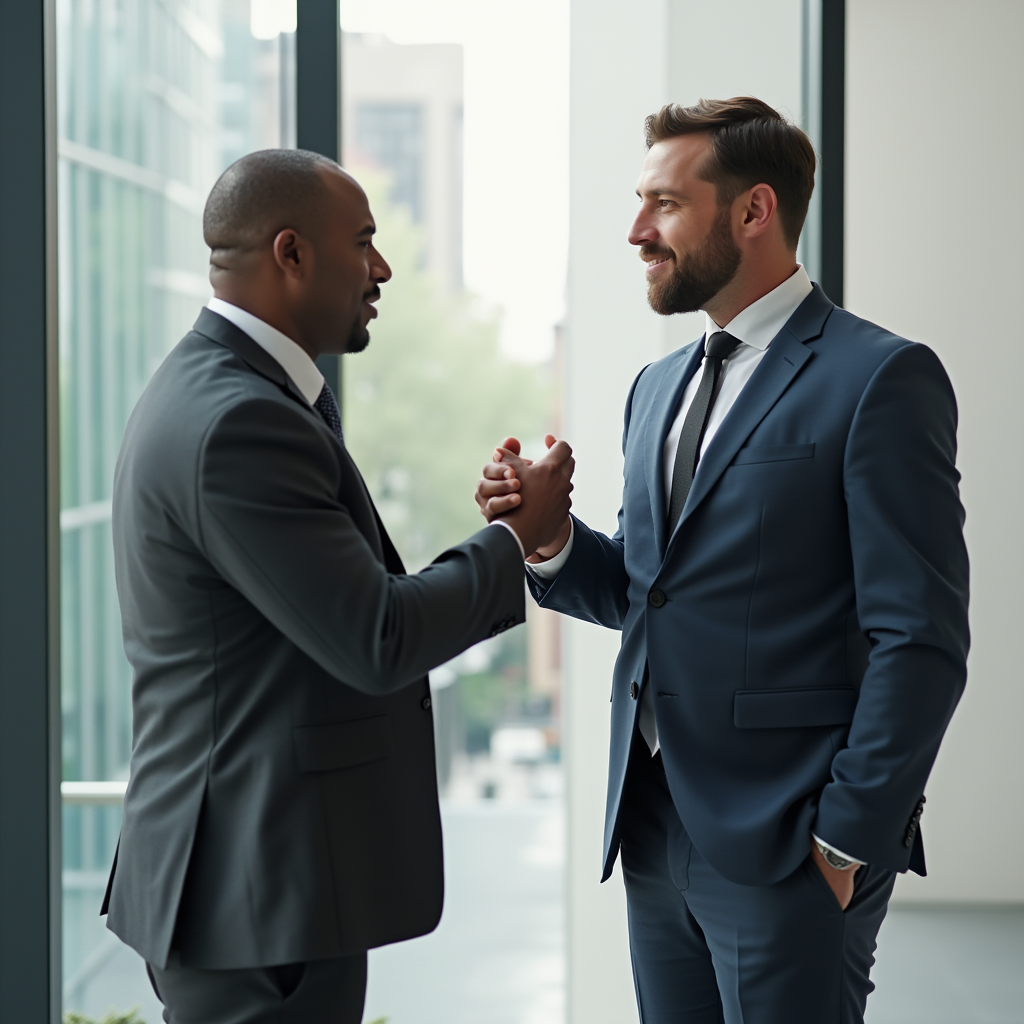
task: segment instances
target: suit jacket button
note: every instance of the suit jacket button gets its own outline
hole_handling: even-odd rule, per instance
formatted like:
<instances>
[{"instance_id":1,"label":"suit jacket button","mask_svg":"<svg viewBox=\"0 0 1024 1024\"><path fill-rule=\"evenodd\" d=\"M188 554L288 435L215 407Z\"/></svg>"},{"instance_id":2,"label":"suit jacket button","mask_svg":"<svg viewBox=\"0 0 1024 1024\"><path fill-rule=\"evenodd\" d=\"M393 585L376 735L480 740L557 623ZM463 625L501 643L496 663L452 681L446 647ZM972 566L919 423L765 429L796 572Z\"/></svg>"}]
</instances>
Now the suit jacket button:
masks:
<instances>
[{"instance_id":1,"label":"suit jacket button","mask_svg":"<svg viewBox=\"0 0 1024 1024\"><path fill-rule=\"evenodd\" d=\"M422 700L421 705L424 710L429 710L432 705L431 697L427 697Z\"/></svg>"},{"instance_id":2,"label":"suit jacket button","mask_svg":"<svg viewBox=\"0 0 1024 1024\"><path fill-rule=\"evenodd\" d=\"M666 598L663 592L656 589L649 592L649 602L653 607L658 608L662 607L666 602Z\"/></svg>"},{"instance_id":3,"label":"suit jacket button","mask_svg":"<svg viewBox=\"0 0 1024 1024\"><path fill-rule=\"evenodd\" d=\"M629 690L631 698L635 700L638 698L639 691L639 687L636 681L631 682Z\"/></svg>"}]
</instances>

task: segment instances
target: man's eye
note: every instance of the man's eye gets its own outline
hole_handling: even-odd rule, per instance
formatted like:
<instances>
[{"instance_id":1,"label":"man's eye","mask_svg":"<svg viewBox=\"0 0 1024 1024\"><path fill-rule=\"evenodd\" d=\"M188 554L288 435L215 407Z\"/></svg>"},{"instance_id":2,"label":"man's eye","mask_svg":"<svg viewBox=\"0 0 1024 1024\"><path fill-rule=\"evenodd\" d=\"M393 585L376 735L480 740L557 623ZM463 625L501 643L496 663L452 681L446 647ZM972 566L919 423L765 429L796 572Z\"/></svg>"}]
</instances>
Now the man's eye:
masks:
<instances>
[{"instance_id":1,"label":"man's eye","mask_svg":"<svg viewBox=\"0 0 1024 1024\"><path fill-rule=\"evenodd\" d=\"M666 199L662 199L658 201L660 207L664 208L670 206L675 205L673 201Z\"/></svg>"}]
</instances>

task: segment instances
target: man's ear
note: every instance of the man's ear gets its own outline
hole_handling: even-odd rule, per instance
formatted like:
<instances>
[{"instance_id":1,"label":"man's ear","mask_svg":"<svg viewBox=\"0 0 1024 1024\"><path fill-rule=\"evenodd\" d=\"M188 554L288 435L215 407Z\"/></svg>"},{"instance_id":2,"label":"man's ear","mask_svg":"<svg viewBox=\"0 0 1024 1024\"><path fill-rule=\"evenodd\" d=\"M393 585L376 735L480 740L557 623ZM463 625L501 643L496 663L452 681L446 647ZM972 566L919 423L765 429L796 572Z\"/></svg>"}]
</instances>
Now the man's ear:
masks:
<instances>
[{"instance_id":1,"label":"man's ear","mask_svg":"<svg viewBox=\"0 0 1024 1024\"><path fill-rule=\"evenodd\" d=\"M741 226L741 231L748 237L755 237L765 232L778 217L778 202L776 194L772 187L764 183L759 183L745 193L745 201Z\"/></svg>"},{"instance_id":2,"label":"man's ear","mask_svg":"<svg viewBox=\"0 0 1024 1024\"><path fill-rule=\"evenodd\" d=\"M305 239L292 228L281 229L275 237L272 246L272 250L275 262L287 277L298 278L307 276L312 259L311 249Z\"/></svg>"}]
</instances>

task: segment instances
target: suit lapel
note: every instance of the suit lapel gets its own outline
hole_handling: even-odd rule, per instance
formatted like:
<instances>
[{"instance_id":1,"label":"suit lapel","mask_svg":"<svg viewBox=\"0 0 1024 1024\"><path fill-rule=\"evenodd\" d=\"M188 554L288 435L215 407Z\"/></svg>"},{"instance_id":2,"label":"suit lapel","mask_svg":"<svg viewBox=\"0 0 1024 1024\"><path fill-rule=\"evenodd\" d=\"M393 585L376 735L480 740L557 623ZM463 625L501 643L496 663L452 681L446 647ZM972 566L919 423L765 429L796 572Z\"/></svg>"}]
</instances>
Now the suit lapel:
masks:
<instances>
[{"instance_id":1,"label":"suit lapel","mask_svg":"<svg viewBox=\"0 0 1024 1024\"><path fill-rule=\"evenodd\" d=\"M319 419L319 415L309 405L305 398L280 364L247 334L227 319L204 307L193 328L196 332L228 348L264 377L270 379Z\"/></svg>"},{"instance_id":2,"label":"suit lapel","mask_svg":"<svg viewBox=\"0 0 1024 1024\"><path fill-rule=\"evenodd\" d=\"M825 321L834 307L816 284L813 290L771 343L763 358L727 415L701 458L695 478L672 539L693 511L708 494L748 437L769 412L814 353L803 343L820 335Z\"/></svg>"},{"instance_id":3,"label":"suit lapel","mask_svg":"<svg viewBox=\"0 0 1024 1024\"><path fill-rule=\"evenodd\" d=\"M257 372L280 386L327 432L346 460L373 514L379 537L382 560L390 573L405 574L404 566L380 518L364 480L346 447L340 443L318 412L313 409L280 364L247 334L227 319L203 307L193 329L209 339L230 349Z\"/></svg>"},{"instance_id":4,"label":"suit lapel","mask_svg":"<svg viewBox=\"0 0 1024 1024\"><path fill-rule=\"evenodd\" d=\"M644 442L645 460L645 472L651 501L655 536L659 554L663 553L665 546L666 513L663 453L665 441L675 417L683 392L699 366L704 353L704 340L703 336L695 343L678 351L678 361L663 374L651 404L651 414L648 418Z\"/></svg>"}]
</instances>

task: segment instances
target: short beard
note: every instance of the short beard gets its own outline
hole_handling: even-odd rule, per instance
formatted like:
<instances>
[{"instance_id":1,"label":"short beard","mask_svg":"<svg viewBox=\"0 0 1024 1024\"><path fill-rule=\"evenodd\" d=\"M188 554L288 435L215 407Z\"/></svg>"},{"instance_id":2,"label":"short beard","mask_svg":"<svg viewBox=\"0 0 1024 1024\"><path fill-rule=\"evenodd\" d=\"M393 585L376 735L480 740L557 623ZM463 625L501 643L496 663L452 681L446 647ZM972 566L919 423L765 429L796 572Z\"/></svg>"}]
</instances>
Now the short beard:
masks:
<instances>
[{"instance_id":1,"label":"short beard","mask_svg":"<svg viewBox=\"0 0 1024 1024\"><path fill-rule=\"evenodd\" d=\"M362 352L366 349L370 341L370 333L367 327L362 326L357 322L353 327L347 340L345 350L346 354L353 354Z\"/></svg>"},{"instance_id":2,"label":"short beard","mask_svg":"<svg viewBox=\"0 0 1024 1024\"><path fill-rule=\"evenodd\" d=\"M648 301L654 312L663 315L691 312L703 309L710 300L732 281L741 263L741 253L732 236L730 224L730 208L726 206L720 209L708 234L697 247L686 255L664 282L650 281L648 288ZM645 247L641 254L673 256L670 250L657 250Z\"/></svg>"}]
</instances>

